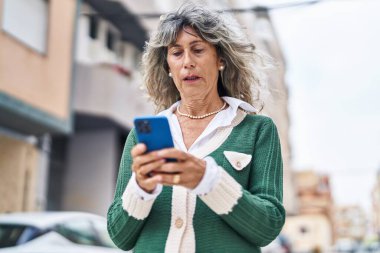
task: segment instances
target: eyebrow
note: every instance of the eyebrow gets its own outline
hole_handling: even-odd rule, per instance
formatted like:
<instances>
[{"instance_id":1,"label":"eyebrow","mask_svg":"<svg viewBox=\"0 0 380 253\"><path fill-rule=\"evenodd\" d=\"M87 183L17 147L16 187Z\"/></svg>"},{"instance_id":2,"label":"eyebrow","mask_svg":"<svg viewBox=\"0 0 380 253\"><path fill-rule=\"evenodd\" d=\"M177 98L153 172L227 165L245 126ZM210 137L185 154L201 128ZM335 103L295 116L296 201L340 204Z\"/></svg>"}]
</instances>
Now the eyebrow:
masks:
<instances>
[{"instance_id":1,"label":"eyebrow","mask_svg":"<svg viewBox=\"0 0 380 253\"><path fill-rule=\"evenodd\" d=\"M190 45L192 45L198 43L206 43L202 40L195 40L191 42L190 41ZM170 48L175 47L180 47L182 46L178 44L174 44L169 46Z\"/></svg>"}]
</instances>

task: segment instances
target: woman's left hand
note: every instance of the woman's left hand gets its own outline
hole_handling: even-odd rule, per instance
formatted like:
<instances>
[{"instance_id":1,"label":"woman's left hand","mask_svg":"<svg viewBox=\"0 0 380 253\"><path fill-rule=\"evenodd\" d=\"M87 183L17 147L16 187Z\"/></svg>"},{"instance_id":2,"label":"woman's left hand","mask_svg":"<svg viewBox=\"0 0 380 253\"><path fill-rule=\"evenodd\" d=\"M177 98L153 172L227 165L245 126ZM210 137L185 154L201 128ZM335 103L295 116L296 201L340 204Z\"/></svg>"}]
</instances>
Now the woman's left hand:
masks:
<instances>
[{"instance_id":1,"label":"woman's left hand","mask_svg":"<svg viewBox=\"0 0 380 253\"><path fill-rule=\"evenodd\" d=\"M174 148L167 149L159 150L158 155L163 158L169 158L176 159L176 162L167 162L160 167L160 168L155 170L153 173L162 175L161 183L164 185L180 185L190 189L194 189L200 182L205 172L206 168L206 161L205 161L194 156Z\"/></svg>"}]
</instances>

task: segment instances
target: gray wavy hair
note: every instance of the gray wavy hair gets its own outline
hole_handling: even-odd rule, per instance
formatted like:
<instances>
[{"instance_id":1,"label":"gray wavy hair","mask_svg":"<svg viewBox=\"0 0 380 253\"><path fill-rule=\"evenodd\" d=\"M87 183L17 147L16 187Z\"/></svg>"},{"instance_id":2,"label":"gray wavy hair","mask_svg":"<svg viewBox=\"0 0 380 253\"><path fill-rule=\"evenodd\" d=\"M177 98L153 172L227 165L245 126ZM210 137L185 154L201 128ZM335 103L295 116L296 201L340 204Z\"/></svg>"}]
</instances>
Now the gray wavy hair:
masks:
<instances>
[{"instance_id":1,"label":"gray wavy hair","mask_svg":"<svg viewBox=\"0 0 380 253\"><path fill-rule=\"evenodd\" d=\"M183 5L176 11L161 16L158 28L146 44L143 55L142 62L143 81L149 95L157 107L156 110L160 111L167 108L180 99L180 95L172 79L168 75L167 52L168 46L174 43L180 31L186 27L192 27L202 39L212 44L216 47L217 53L224 63L225 69L219 74L218 83L218 90L219 96L229 96L240 99L251 104L260 110L262 109L263 105L259 98L260 90L260 82L262 74L261 67L266 66L264 57L256 52L255 45L251 43L237 22L229 15L215 11L191 3Z\"/></svg>"}]
</instances>

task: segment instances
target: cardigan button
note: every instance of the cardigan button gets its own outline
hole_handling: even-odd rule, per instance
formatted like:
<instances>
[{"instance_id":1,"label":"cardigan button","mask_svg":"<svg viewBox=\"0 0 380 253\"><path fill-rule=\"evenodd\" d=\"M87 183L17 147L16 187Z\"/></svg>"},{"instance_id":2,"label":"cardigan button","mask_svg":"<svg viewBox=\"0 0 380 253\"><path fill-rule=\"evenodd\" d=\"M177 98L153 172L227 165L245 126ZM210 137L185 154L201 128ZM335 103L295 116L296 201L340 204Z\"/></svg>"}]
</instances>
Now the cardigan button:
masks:
<instances>
[{"instance_id":1,"label":"cardigan button","mask_svg":"<svg viewBox=\"0 0 380 253\"><path fill-rule=\"evenodd\" d=\"M237 161L236 164L237 167L240 168L242 167L240 166L242 166L240 161Z\"/></svg>"},{"instance_id":2,"label":"cardigan button","mask_svg":"<svg viewBox=\"0 0 380 253\"><path fill-rule=\"evenodd\" d=\"M184 222L183 221L181 218L177 218L175 222L175 226L179 229L182 227Z\"/></svg>"}]
</instances>

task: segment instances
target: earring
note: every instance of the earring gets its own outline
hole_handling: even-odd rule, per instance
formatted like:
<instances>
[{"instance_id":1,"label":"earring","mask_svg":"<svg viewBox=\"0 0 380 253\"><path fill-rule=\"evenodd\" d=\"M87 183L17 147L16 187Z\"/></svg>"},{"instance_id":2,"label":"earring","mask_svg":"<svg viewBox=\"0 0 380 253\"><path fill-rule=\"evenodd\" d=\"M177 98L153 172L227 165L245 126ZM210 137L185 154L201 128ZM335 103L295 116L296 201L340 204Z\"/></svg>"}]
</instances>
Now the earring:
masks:
<instances>
[{"instance_id":1,"label":"earring","mask_svg":"<svg viewBox=\"0 0 380 253\"><path fill-rule=\"evenodd\" d=\"M222 64L219 68L220 71L223 71L224 70L224 66Z\"/></svg>"},{"instance_id":2,"label":"earring","mask_svg":"<svg viewBox=\"0 0 380 253\"><path fill-rule=\"evenodd\" d=\"M168 75L170 75L168 76L172 78L172 73L170 71Z\"/></svg>"}]
</instances>

